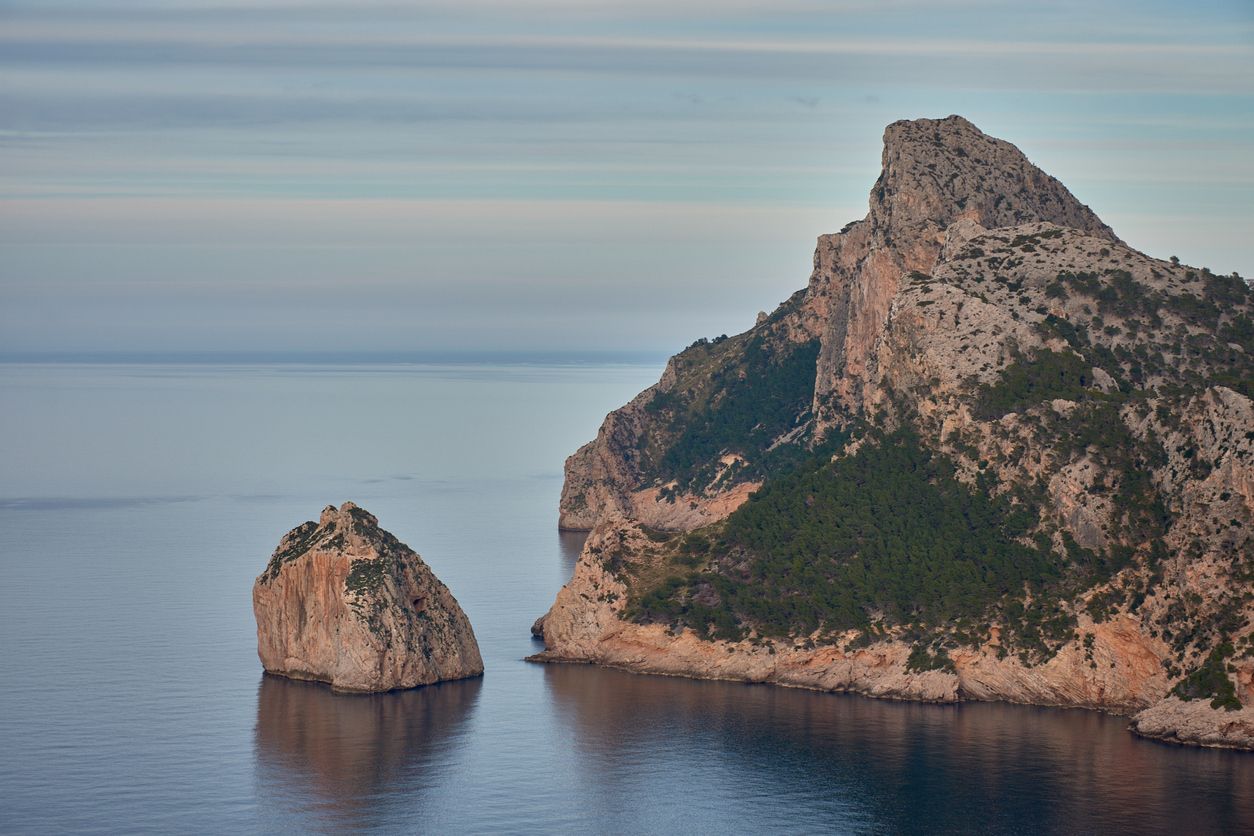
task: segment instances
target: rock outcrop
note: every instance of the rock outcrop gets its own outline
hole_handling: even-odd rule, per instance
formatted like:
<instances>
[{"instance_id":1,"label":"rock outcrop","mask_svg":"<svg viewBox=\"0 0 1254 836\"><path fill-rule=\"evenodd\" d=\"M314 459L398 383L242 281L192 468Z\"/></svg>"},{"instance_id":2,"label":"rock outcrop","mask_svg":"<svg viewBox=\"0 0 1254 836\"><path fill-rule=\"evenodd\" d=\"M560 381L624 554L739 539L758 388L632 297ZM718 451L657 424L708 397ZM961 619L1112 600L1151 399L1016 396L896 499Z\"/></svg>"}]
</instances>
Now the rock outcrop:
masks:
<instances>
[{"instance_id":1,"label":"rock outcrop","mask_svg":"<svg viewBox=\"0 0 1254 836\"><path fill-rule=\"evenodd\" d=\"M1186 702L1172 696L1133 716L1131 729L1140 735L1169 742L1199 745L1217 748L1229 748L1254 750L1254 707L1247 706L1240 710L1231 712L1211 707L1207 702L1196 700Z\"/></svg>"},{"instance_id":2,"label":"rock outcrop","mask_svg":"<svg viewBox=\"0 0 1254 836\"><path fill-rule=\"evenodd\" d=\"M922 700L980 699L1088 707L1136 715L1134 730L1161 739L1248 748L1248 715L1254 694L1254 294L1243 279L1146 256L1126 245L1088 208L1012 146L955 117L894 123L885 132L882 174L872 189L868 216L818 240L810 283L744 334L697 342L671 360L658 383L607 417L596 439L567 459L559 525L592 531L573 578L534 629L547 643L541 661L584 661L655 673L747 680ZM783 525L806 529L807 542L835 550L852 528L820 500L835 465L877 448L911 444L960 506L963 492L994 498L988 526L1019 526L977 555L862 519L857 537L870 537L884 560L854 549L841 558L794 551ZM855 613L837 587L798 597L836 579L891 578L907 539L927 556L913 566L951 589L941 601L865 600ZM780 517L736 525L773 486L795 498ZM780 635L781 612L811 626ZM829 559L823 572L809 572L805 559ZM890 520L898 511L889 503L871 513ZM806 587L787 587L792 576L809 578ZM780 487L784 475L811 473Z\"/></svg>"},{"instance_id":3,"label":"rock outcrop","mask_svg":"<svg viewBox=\"0 0 1254 836\"><path fill-rule=\"evenodd\" d=\"M348 692L380 692L482 675L483 664L470 622L450 592L415 552L378 526L377 518L348 501L339 508L326 506L318 522L308 521L286 534L252 589L258 632L258 653L266 672L292 678L327 682L334 690Z\"/></svg>"},{"instance_id":4,"label":"rock outcrop","mask_svg":"<svg viewBox=\"0 0 1254 836\"><path fill-rule=\"evenodd\" d=\"M819 237L808 295L825 299L828 311L816 379L814 413L820 427L840 422L839 409L855 408L867 380L867 366L903 277L913 272L930 274L946 241L950 227L1005 228L1038 221L1075 230L1116 242L1113 232L1057 180L1038 169L1012 144L986 135L968 121L956 116L941 120L898 121L885 130L882 174L871 191L869 215L837 235Z\"/></svg>"}]
</instances>

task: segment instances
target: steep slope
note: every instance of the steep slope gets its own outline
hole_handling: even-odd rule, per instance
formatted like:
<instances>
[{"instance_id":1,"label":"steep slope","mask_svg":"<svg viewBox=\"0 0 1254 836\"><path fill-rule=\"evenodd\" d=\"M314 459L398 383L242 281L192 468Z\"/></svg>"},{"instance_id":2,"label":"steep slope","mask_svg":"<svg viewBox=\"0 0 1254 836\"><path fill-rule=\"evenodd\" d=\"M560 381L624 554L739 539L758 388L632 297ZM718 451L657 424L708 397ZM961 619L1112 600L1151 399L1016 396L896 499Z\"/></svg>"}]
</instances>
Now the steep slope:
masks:
<instances>
[{"instance_id":1,"label":"steep slope","mask_svg":"<svg viewBox=\"0 0 1254 836\"><path fill-rule=\"evenodd\" d=\"M1112 231L1053 178L1038 170L1012 144L986 136L964 118L952 116L946 119L895 122L884 131L883 173L872 189L869 215L836 234L819 237L810 284L747 333L711 342L701 339L672 359L659 383L607 418L596 439L568 458L558 524L567 529L591 529L606 511L614 510L666 530L684 530L720 518L733 510L790 451L846 421L860 396L869 353L882 328L902 277L912 271L931 272L953 222L966 221L990 228L1045 220L1115 241Z\"/></svg>"},{"instance_id":2,"label":"steep slope","mask_svg":"<svg viewBox=\"0 0 1254 836\"><path fill-rule=\"evenodd\" d=\"M252 590L260 659L267 672L288 677L327 682L333 690L349 692L386 691L481 675L483 664L471 624L453 596L418 555L379 526L376 517L348 501L339 508L326 506L318 522L308 521L285 535Z\"/></svg>"},{"instance_id":3,"label":"steep slope","mask_svg":"<svg viewBox=\"0 0 1254 836\"><path fill-rule=\"evenodd\" d=\"M929 274L940 254L950 225L962 221L993 229L1042 220L1114 241L1114 232L1069 193L1063 185L1030 163L1014 145L985 135L965 119L953 115L945 120L896 121L885 130L882 174L871 192L869 216L836 235L820 237L816 253L816 269L807 292L812 297L827 297L827 314L816 381L814 411L820 428L842 422L842 409L853 409L865 382L866 364L899 287L901 277L913 271Z\"/></svg>"},{"instance_id":4,"label":"steep slope","mask_svg":"<svg viewBox=\"0 0 1254 836\"><path fill-rule=\"evenodd\" d=\"M686 530L722 518L741 504L769 471L796 457L813 426L809 418L813 397L821 320L806 293L800 292L749 331L733 337L699 340L670 360L658 384L607 417L595 439L567 459L558 524L564 529L589 530L609 512L625 514L662 530Z\"/></svg>"},{"instance_id":5,"label":"steep slope","mask_svg":"<svg viewBox=\"0 0 1254 836\"><path fill-rule=\"evenodd\" d=\"M1124 245L1096 216L1010 145L954 118L893 123L885 133L884 170L872 191L868 217L820 240L809 285L744 335L696 344L671 360L661 382L607 418L597 439L568 459L561 523L595 528L573 577L541 624L548 659L592 661L649 671L770 681L922 699L996 699L1133 711L1152 707L1136 728L1165 739L1248 747L1254 739L1254 428L1254 297L1244 280L1150 258Z\"/></svg>"}]
</instances>

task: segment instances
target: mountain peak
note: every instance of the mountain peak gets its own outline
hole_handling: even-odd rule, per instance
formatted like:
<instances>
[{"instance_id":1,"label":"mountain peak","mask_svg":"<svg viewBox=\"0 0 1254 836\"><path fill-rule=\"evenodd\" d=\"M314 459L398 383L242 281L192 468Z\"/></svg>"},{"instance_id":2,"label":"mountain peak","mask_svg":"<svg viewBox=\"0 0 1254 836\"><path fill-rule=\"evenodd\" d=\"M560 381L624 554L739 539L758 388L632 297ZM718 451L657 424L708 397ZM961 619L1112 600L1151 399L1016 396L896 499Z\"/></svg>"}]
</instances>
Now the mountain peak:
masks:
<instances>
[{"instance_id":1,"label":"mountain peak","mask_svg":"<svg viewBox=\"0 0 1254 836\"><path fill-rule=\"evenodd\" d=\"M952 222L967 218L989 229L1039 221L1047 221L1117 241L1113 231L1070 193L1063 184L1037 167L1013 144L987 135L962 116L953 115L940 119L901 120L890 124L884 132L883 170L870 195L870 221L884 243L904 236L936 239Z\"/></svg>"}]
</instances>

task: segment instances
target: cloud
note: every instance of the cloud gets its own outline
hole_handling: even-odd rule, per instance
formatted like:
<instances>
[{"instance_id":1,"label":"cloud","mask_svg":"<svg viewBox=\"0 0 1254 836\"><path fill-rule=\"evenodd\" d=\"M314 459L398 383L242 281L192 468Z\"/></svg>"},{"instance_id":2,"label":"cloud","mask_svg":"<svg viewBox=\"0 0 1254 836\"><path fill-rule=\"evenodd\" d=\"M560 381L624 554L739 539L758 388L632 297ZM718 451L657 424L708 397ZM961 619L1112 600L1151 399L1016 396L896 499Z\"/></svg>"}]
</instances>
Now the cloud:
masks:
<instances>
[{"instance_id":1,"label":"cloud","mask_svg":"<svg viewBox=\"0 0 1254 836\"><path fill-rule=\"evenodd\" d=\"M463 344L666 346L737 329L805 283L813 238L864 214L866 194L878 170L880 133L894 119L959 112L1020 147L1113 222L1117 216L1137 235L1158 234L1182 255L1210 248L1242 270L1254 254L1237 229L1254 221L1240 194L1254 178L1252 17L1234 6L1066 2L1017 6L980 2L840 2L473 0L424 3L20 0L0 12L0 347L283 347L327 342L357 348ZM1182 205L1199 211L1166 224Z\"/></svg>"},{"instance_id":2,"label":"cloud","mask_svg":"<svg viewBox=\"0 0 1254 836\"><path fill-rule=\"evenodd\" d=\"M51 51L59 47L90 50L88 54L123 56L105 50L111 45L130 49L172 47L230 50L244 56L256 56L248 47L319 49L331 52L398 48L417 52L440 51L482 52L492 50L737 53L751 54L909 56L1080 56L1113 57L1138 56L1236 57L1248 60L1252 49L1247 43L1180 41L1168 37L1147 41L1109 39L1086 41L960 38L939 36L821 37L804 36L678 37L673 35L492 33L434 33L386 29L357 31L345 34L319 30L247 28L236 22L214 26L190 26L180 21L134 24L107 22L73 25L56 22L12 23L0 31L0 41L21 55L30 54L23 45ZM165 55L166 60L177 61L179 56ZM76 56L67 54L59 57L72 61Z\"/></svg>"},{"instance_id":3,"label":"cloud","mask_svg":"<svg viewBox=\"0 0 1254 836\"><path fill-rule=\"evenodd\" d=\"M339 74L340 79L402 73L432 83L442 74L460 74L461 81L488 73L532 75L543 86L569 79L607 78L642 80L661 77L725 82L735 80L754 87L770 80L839 80L841 84L877 87L908 85L921 89L1187 92L1197 94L1254 94L1250 47L1246 44L1183 42L1086 42L930 37L678 37L665 35L537 34L428 34L416 32L368 31L346 35L279 30L164 25L147 27L87 27L82 31L42 24L36 27L10 26L0 31L0 64L11 67L54 66L83 74L101 68L156 68L199 71L215 68L266 73Z\"/></svg>"}]
</instances>

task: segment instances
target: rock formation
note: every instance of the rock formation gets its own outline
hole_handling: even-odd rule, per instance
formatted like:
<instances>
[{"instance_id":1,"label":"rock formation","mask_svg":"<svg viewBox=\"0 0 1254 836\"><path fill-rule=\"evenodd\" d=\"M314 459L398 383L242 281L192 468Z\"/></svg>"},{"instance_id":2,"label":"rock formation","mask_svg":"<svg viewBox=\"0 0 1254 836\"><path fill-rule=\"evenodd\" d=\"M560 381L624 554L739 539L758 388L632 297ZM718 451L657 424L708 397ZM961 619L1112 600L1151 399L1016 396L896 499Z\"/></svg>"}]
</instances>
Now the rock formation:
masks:
<instances>
[{"instance_id":1,"label":"rock formation","mask_svg":"<svg viewBox=\"0 0 1254 836\"><path fill-rule=\"evenodd\" d=\"M1149 257L1125 245L1095 214L1008 143L987 136L961 117L893 123L885 132L883 171L872 190L868 216L818 240L810 283L743 335L697 342L671 360L658 383L606 418L596 439L567 459L559 525L592 531L573 577L535 629L547 642L540 660L593 662L649 672L758 681L922 700L995 699L1136 713L1135 730L1160 739L1249 748L1254 677L1254 294L1243 279ZM971 518L929 539L904 497ZM860 511L831 504L861 497L848 486L874 495Z\"/></svg>"},{"instance_id":2,"label":"rock formation","mask_svg":"<svg viewBox=\"0 0 1254 836\"><path fill-rule=\"evenodd\" d=\"M378 526L377 518L348 501L339 508L327 505L317 523L309 520L284 536L253 588L253 602L258 631L258 653L266 672L294 678L327 682L334 690L349 692L387 691L482 675L483 664L470 623L451 593L414 551Z\"/></svg>"},{"instance_id":3,"label":"rock formation","mask_svg":"<svg viewBox=\"0 0 1254 836\"><path fill-rule=\"evenodd\" d=\"M1254 750L1254 708L1248 706L1233 712L1216 711L1204 701L1183 701L1174 697L1170 697L1134 715L1131 728L1140 735L1168 742L1250 750Z\"/></svg>"}]
</instances>

